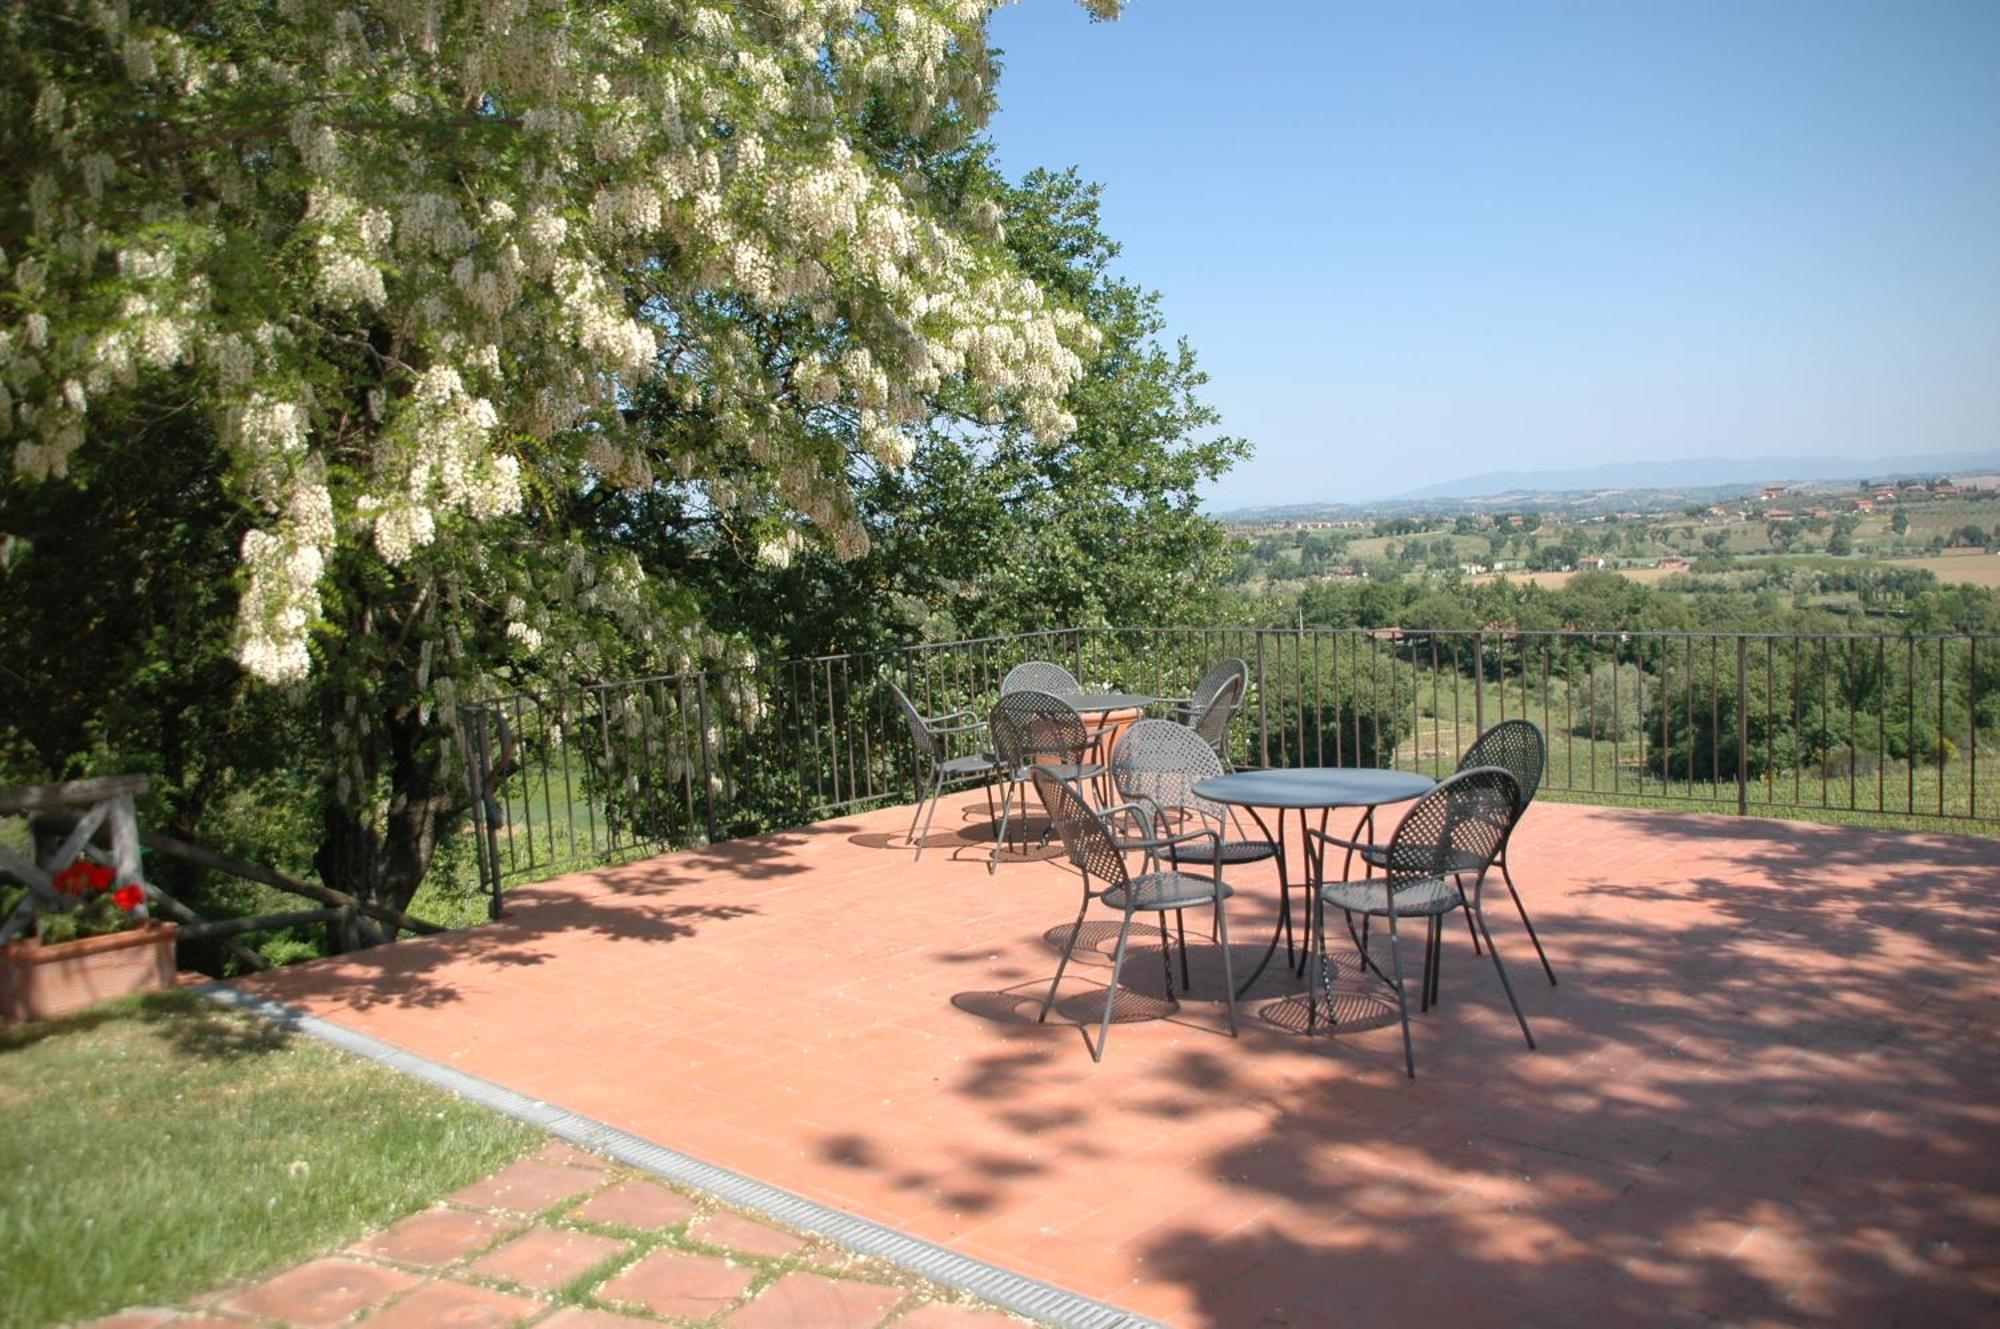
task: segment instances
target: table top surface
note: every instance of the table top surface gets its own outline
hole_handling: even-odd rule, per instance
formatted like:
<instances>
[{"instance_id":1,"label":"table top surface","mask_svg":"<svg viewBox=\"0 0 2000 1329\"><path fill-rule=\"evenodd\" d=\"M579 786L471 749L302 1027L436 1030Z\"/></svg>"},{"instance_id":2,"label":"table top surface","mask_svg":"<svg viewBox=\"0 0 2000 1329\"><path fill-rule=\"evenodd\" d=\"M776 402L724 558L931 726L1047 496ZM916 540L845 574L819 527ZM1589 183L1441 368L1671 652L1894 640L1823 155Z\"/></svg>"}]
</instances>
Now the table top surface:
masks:
<instances>
[{"instance_id":1,"label":"table top surface","mask_svg":"<svg viewBox=\"0 0 2000 1329\"><path fill-rule=\"evenodd\" d=\"M1150 695L1124 692L1065 692L1052 694L1081 713L1098 713L1128 709L1144 709L1158 699Z\"/></svg>"},{"instance_id":2,"label":"table top surface","mask_svg":"<svg viewBox=\"0 0 2000 1329\"><path fill-rule=\"evenodd\" d=\"M1198 797L1229 805L1275 808L1319 808L1373 806L1413 799L1431 790L1437 782L1426 776L1411 772L1366 768L1309 767L1305 768L1242 771L1209 778L1194 784L1192 792Z\"/></svg>"}]
</instances>

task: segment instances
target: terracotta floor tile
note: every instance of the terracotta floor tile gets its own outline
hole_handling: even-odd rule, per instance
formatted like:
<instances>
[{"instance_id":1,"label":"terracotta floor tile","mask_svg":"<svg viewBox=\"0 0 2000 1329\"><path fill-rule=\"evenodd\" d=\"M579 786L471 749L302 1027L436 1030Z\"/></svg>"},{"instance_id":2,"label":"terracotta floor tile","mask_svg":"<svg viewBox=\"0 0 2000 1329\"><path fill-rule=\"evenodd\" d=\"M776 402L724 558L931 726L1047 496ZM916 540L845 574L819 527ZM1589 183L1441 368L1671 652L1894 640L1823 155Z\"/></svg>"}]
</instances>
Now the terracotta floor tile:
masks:
<instances>
[{"instance_id":1,"label":"terracotta floor tile","mask_svg":"<svg viewBox=\"0 0 2000 1329\"><path fill-rule=\"evenodd\" d=\"M490 1214L451 1208L439 1208L417 1213L385 1230L366 1237L351 1248L354 1253L430 1269L440 1268L454 1263L474 1251L491 1244L518 1226L518 1222Z\"/></svg>"},{"instance_id":2,"label":"terracotta floor tile","mask_svg":"<svg viewBox=\"0 0 2000 1329\"><path fill-rule=\"evenodd\" d=\"M537 1329L654 1329L658 1321L627 1316L598 1309L571 1306L561 1309L547 1319L538 1323Z\"/></svg>"},{"instance_id":3,"label":"terracotta floor tile","mask_svg":"<svg viewBox=\"0 0 2000 1329\"><path fill-rule=\"evenodd\" d=\"M339 1324L361 1310L417 1285L420 1280L411 1273L337 1257L312 1261L279 1274L266 1281L230 1295L215 1308L230 1313L265 1317L309 1329Z\"/></svg>"},{"instance_id":4,"label":"terracotta floor tile","mask_svg":"<svg viewBox=\"0 0 2000 1329\"><path fill-rule=\"evenodd\" d=\"M788 1274L762 1290L751 1302L731 1314L724 1322L731 1329L795 1329L799 1326L812 1326L816 1329L871 1329L908 1295L897 1288L828 1278L803 1272Z\"/></svg>"},{"instance_id":5,"label":"terracotta floor tile","mask_svg":"<svg viewBox=\"0 0 2000 1329\"><path fill-rule=\"evenodd\" d=\"M384 1310L372 1314L358 1323L368 1329L502 1329L546 1309L544 1304L532 1299L447 1280L430 1283Z\"/></svg>"},{"instance_id":6,"label":"terracotta floor tile","mask_svg":"<svg viewBox=\"0 0 2000 1329\"><path fill-rule=\"evenodd\" d=\"M703 1217L688 1229L687 1239L751 1255L780 1259L801 1249L808 1243L802 1236L725 1211Z\"/></svg>"},{"instance_id":7,"label":"terracotta floor tile","mask_svg":"<svg viewBox=\"0 0 2000 1329\"><path fill-rule=\"evenodd\" d=\"M661 1185L645 1180L634 1179L619 1183L593 1197L573 1212L573 1217L586 1221L646 1230L665 1228L683 1222L698 1212L697 1206L684 1196Z\"/></svg>"},{"instance_id":8,"label":"terracotta floor tile","mask_svg":"<svg viewBox=\"0 0 2000 1329\"><path fill-rule=\"evenodd\" d=\"M529 1213L539 1212L578 1196L601 1183L602 1173L566 1165L530 1159L511 1164L492 1176L468 1186L448 1197L454 1204Z\"/></svg>"},{"instance_id":9,"label":"terracotta floor tile","mask_svg":"<svg viewBox=\"0 0 2000 1329\"><path fill-rule=\"evenodd\" d=\"M596 1295L604 1301L637 1305L657 1315L700 1320L718 1313L740 1298L754 1279L756 1271L748 1267L731 1264L721 1258L660 1249L604 1284Z\"/></svg>"},{"instance_id":10,"label":"terracotta floor tile","mask_svg":"<svg viewBox=\"0 0 2000 1329\"><path fill-rule=\"evenodd\" d=\"M1503 890L1489 920L1541 1050L1528 1052L1492 968L1459 927L1445 931L1440 1007L1411 1016L1419 1079L1406 1079L1394 1011L1337 938L1343 1019L1333 1035L1303 1036L1293 981L1274 963L1244 1004L1242 1037L1226 1038L1214 994L1220 967L1203 920L1188 920L1197 992L1175 1017L1122 1019L1098 1065L1077 1029L1104 981L1116 919L1098 910L1048 1025L1033 1018L1076 909L1077 875L1055 854L985 873L983 800L947 798L937 824L965 833L924 855L883 848L908 819L894 808L515 889L503 922L243 980L315 1014L815 1199L1194 1329L1321 1314L1301 1300L1340 1276L1371 1292L1336 1300L1357 1318L1430 1305L1417 1235L1454 1253L1453 1275L1545 1328L1582 1321L1683 1323L1702 1315L1867 1315L1897 1278L1935 1323L1982 1322L1999 1290L1983 1257L2000 1246L2000 1113L1993 1109L2000 979L1986 959L2000 926L2000 840L1536 803L1510 847L1513 872L1562 982L1546 983ZM1233 964L1246 975L1273 935L1278 890L1269 864L1231 873ZM1160 989L1158 941L1138 935L1120 1013L1134 1016ZM474 1191L476 1206L560 1204L519 1173L513 1192ZM596 1165L539 1158L539 1185L561 1191ZM647 1192L628 1182L570 1212L606 1215ZM1941 1236L1980 1259L1929 1260ZM648 1219L686 1221L684 1203L658 1200ZM1853 1247L1854 1215L1869 1216L1870 1246ZM727 1310L742 1270L704 1311Z\"/></svg>"},{"instance_id":11,"label":"terracotta floor tile","mask_svg":"<svg viewBox=\"0 0 2000 1329\"><path fill-rule=\"evenodd\" d=\"M536 1227L475 1261L469 1268L472 1273L504 1281L538 1292L553 1292L594 1267L631 1248L628 1242L591 1233Z\"/></svg>"}]
</instances>

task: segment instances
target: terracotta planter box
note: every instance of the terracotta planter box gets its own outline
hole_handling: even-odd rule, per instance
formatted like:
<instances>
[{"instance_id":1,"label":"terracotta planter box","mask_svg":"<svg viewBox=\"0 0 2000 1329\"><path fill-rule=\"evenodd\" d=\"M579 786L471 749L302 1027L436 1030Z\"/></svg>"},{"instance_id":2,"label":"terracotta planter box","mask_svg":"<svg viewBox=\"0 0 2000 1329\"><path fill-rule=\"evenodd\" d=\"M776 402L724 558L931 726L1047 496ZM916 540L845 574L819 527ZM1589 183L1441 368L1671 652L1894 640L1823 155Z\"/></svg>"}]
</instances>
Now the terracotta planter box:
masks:
<instances>
[{"instance_id":1,"label":"terracotta planter box","mask_svg":"<svg viewBox=\"0 0 2000 1329\"><path fill-rule=\"evenodd\" d=\"M16 941L0 950L0 1021L48 1020L115 997L165 989L174 983L176 923L148 920L136 929L46 946L32 939Z\"/></svg>"}]
</instances>

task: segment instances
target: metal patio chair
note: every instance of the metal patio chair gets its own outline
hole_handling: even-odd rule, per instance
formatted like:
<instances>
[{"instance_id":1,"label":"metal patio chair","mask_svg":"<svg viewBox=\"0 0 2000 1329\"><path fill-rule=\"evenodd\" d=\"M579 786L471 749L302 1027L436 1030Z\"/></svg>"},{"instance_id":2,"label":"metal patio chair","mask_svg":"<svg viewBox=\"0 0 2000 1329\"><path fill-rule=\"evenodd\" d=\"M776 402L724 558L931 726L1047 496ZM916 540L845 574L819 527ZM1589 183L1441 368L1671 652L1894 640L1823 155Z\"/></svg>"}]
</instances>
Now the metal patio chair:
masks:
<instances>
[{"instance_id":1,"label":"metal patio chair","mask_svg":"<svg viewBox=\"0 0 2000 1329\"><path fill-rule=\"evenodd\" d=\"M1203 876L1172 869L1150 871L1135 877L1129 874L1124 855L1102 816L1088 808L1073 785L1038 767L1031 778L1070 859L1083 875L1083 900L1037 1021L1045 1022L1078 941L1091 901L1096 898L1123 915L1098 1037L1092 1049L1093 1060L1101 1062L1135 915L1142 910L1160 915L1166 991L1170 999L1173 992L1171 955L1165 941L1164 914L1203 904L1212 905L1214 936L1221 954L1230 1037L1239 1035L1224 901L1234 892L1222 881L1221 855L1213 855L1210 875ZM1156 840L1152 852L1219 838L1213 828L1203 827ZM1093 889L1093 880L1103 883L1101 889Z\"/></svg>"},{"instance_id":2,"label":"metal patio chair","mask_svg":"<svg viewBox=\"0 0 2000 1329\"><path fill-rule=\"evenodd\" d=\"M1484 766L1496 766L1507 770L1515 777L1520 793L1520 815L1524 815L1540 784L1546 765L1546 742L1538 726L1528 720L1516 718L1499 723L1480 735L1462 756L1457 768L1460 772ZM1551 985L1557 985L1557 978L1507 867L1507 851L1513 830L1513 825L1500 846L1496 864ZM1356 850L1370 869L1382 867L1382 846L1369 845ZM1468 914L1467 922L1475 953L1479 953L1480 939Z\"/></svg>"},{"instance_id":3,"label":"metal patio chair","mask_svg":"<svg viewBox=\"0 0 2000 1329\"><path fill-rule=\"evenodd\" d=\"M1238 675L1226 678L1221 686L1188 722L1188 727L1214 751L1225 770L1234 769L1227 756L1229 724L1241 707L1247 677Z\"/></svg>"},{"instance_id":4,"label":"metal patio chair","mask_svg":"<svg viewBox=\"0 0 2000 1329\"><path fill-rule=\"evenodd\" d=\"M1084 690L1074 675L1060 665L1045 661L1029 661L1016 666L1005 675L999 691L1003 697L1015 692L1034 691L1054 694L1077 693Z\"/></svg>"},{"instance_id":5,"label":"metal patio chair","mask_svg":"<svg viewBox=\"0 0 2000 1329\"><path fill-rule=\"evenodd\" d=\"M1227 751L1228 724L1241 707L1248 691L1249 665L1241 658L1227 657L1213 664L1187 697L1159 699L1166 706L1165 716L1200 732L1222 760L1226 770L1231 768Z\"/></svg>"},{"instance_id":6,"label":"metal patio chair","mask_svg":"<svg viewBox=\"0 0 2000 1329\"><path fill-rule=\"evenodd\" d=\"M964 708L932 717L922 716L905 692L892 681L889 688L907 724L918 758L929 765L929 772L919 774L920 790L927 783L913 812L909 837L915 845L915 861L920 861L945 780L982 776L990 811L993 809L992 778L1002 769L999 759L988 751L951 756L953 741L958 735L983 735L988 726L972 711ZM921 836L917 830L920 815L922 820Z\"/></svg>"},{"instance_id":7,"label":"metal patio chair","mask_svg":"<svg viewBox=\"0 0 2000 1329\"><path fill-rule=\"evenodd\" d=\"M1326 909L1342 909L1364 965L1396 992L1409 1077L1416 1076L1397 920L1421 917L1427 921L1423 999L1426 1009L1433 999L1443 915L1464 908L1478 928L1530 1050L1537 1046L1494 944L1482 907L1483 883L1520 811L1518 784L1510 771L1492 765L1462 771L1443 781L1414 804L1378 854L1384 876L1344 881L1321 881L1314 895L1320 974L1309 990L1308 1030L1316 1027L1317 1003L1323 989L1332 1023L1331 964L1326 947ZM1355 918L1387 917L1393 975L1383 972L1368 953L1366 932L1355 933ZM1314 830L1314 839L1344 849L1359 847L1352 842ZM1467 875L1475 879L1469 896L1459 880ZM1312 857L1323 864L1323 850Z\"/></svg>"},{"instance_id":8,"label":"metal patio chair","mask_svg":"<svg viewBox=\"0 0 2000 1329\"><path fill-rule=\"evenodd\" d=\"M1459 764L1460 771L1482 766L1498 766L1511 772L1518 783L1520 806L1515 826L1533 800L1546 769L1547 745L1541 730L1527 719L1506 720L1484 732L1466 751ZM1508 851L1514 826L1510 826L1508 835L1502 842L1496 859L1503 880L1551 985L1558 985L1556 976L1508 869Z\"/></svg>"},{"instance_id":9,"label":"metal patio chair","mask_svg":"<svg viewBox=\"0 0 2000 1329\"><path fill-rule=\"evenodd\" d=\"M1159 699L1167 707L1166 718L1179 720L1184 723L1192 723L1193 718L1206 708L1232 677L1241 680L1239 691L1239 703L1243 691L1247 690L1249 667L1245 660L1235 657L1226 657L1211 665L1190 693L1184 697Z\"/></svg>"},{"instance_id":10,"label":"metal patio chair","mask_svg":"<svg viewBox=\"0 0 2000 1329\"><path fill-rule=\"evenodd\" d=\"M1165 846L1168 866L1234 866L1274 858L1277 849L1270 841L1247 834L1235 809L1197 796L1192 789L1198 781L1225 774L1225 765L1200 733L1170 719L1148 719L1133 724L1119 741L1112 763L1112 781L1119 799L1143 812L1147 823L1138 835L1123 834L1119 821L1107 815L1106 820L1125 849L1145 849L1156 861L1161 837L1201 825L1217 832L1215 841L1194 840ZM1182 912L1175 910L1184 985L1190 982Z\"/></svg>"},{"instance_id":11,"label":"metal patio chair","mask_svg":"<svg viewBox=\"0 0 2000 1329\"><path fill-rule=\"evenodd\" d=\"M1097 741L1075 709L1062 699L1040 691L1026 690L1003 695L993 711L989 725L1003 778L1008 782L1001 801L999 829L988 865L989 873L996 872L1001 852L1006 842L1016 791L1029 783L1033 770L1044 770L1075 786L1086 780L1101 781L1107 772L1103 764L1088 759Z\"/></svg>"}]
</instances>

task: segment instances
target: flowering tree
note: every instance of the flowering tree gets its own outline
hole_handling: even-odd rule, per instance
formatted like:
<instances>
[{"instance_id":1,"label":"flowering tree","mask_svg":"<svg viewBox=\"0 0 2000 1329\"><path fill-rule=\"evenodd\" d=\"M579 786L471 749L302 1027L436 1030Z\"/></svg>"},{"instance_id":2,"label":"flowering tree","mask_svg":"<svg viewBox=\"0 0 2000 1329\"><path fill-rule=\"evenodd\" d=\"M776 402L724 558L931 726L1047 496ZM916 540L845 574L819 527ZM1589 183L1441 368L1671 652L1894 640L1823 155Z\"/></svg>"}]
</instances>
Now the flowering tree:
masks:
<instances>
[{"instance_id":1,"label":"flowering tree","mask_svg":"<svg viewBox=\"0 0 2000 1329\"><path fill-rule=\"evenodd\" d=\"M58 483L80 466L143 466L149 428L211 431L222 485L241 512L235 658L258 681L307 689L322 714L336 777L320 867L359 891L407 900L457 797L444 725L461 690L519 668L599 670L627 654L670 666L704 650L698 624L587 516L609 495L670 490L755 528L772 558L807 540L853 555L866 545L851 491L858 466L903 464L939 393L977 399L986 415L1058 439L1074 425L1062 405L1097 340L1089 320L1022 274L1000 241L998 203L971 190L936 197L922 164L963 147L990 109L985 0L630 0L620 4L522 0L173 4L43 0L0 16L0 421L18 483Z\"/></svg>"}]
</instances>

